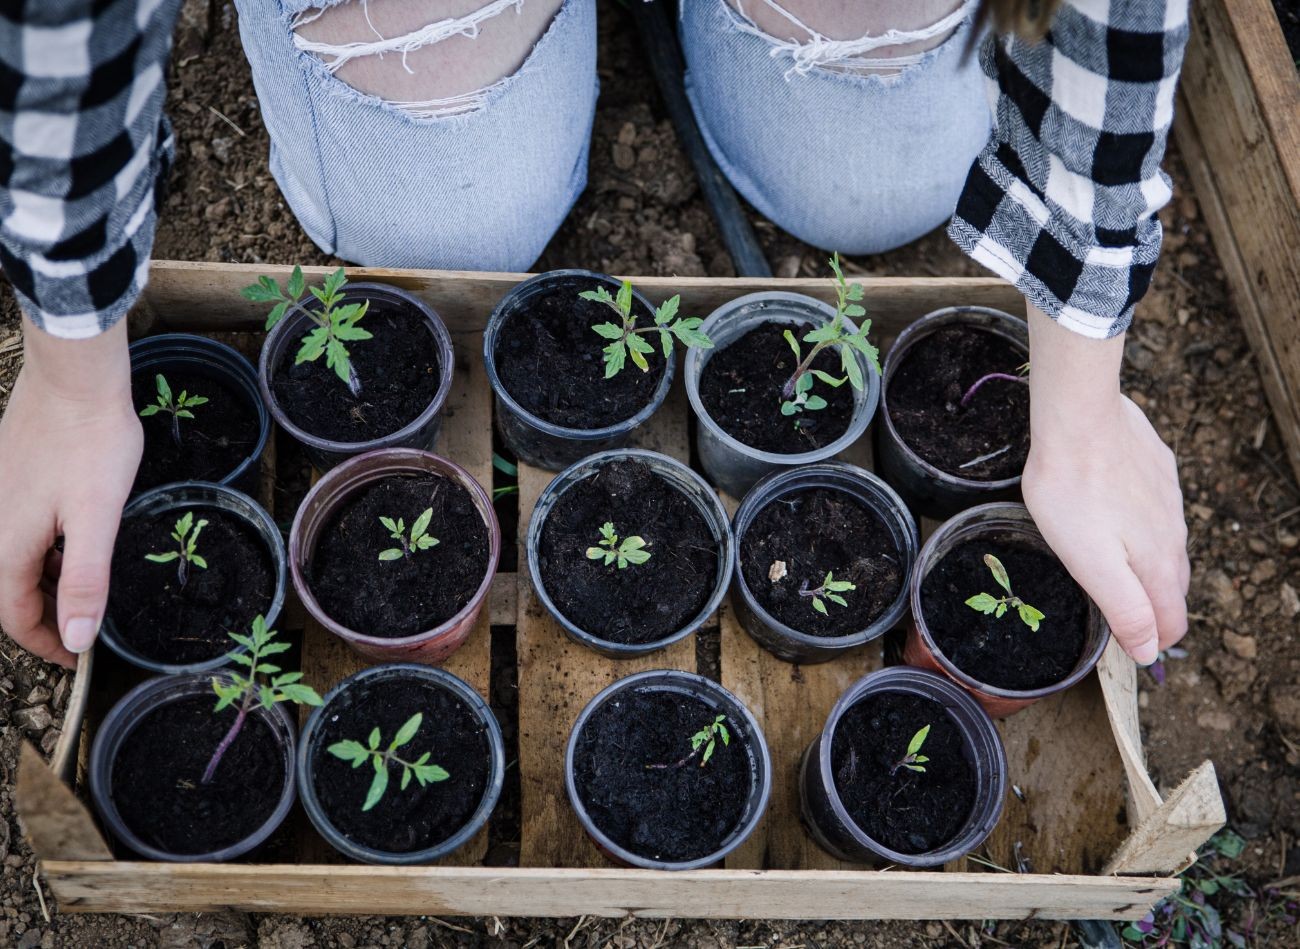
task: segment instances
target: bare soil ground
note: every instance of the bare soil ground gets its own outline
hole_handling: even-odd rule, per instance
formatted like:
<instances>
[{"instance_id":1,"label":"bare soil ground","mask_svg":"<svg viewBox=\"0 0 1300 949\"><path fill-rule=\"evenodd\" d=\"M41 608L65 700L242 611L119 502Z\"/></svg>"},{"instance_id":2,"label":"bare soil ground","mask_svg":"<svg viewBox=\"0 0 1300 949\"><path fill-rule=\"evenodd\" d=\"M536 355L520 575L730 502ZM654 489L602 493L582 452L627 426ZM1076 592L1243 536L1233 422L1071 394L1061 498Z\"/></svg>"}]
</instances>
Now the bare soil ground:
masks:
<instances>
[{"instance_id":1,"label":"bare soil ground","mask_svg":"<svg viewBox=\"0 0 1300 949\"><path fill-rule=\"evenodd\" d=\"M1208 755L1218 766L1232 825L1249 843L1234 865L1257 888L1282 879L1294 891L1300 866L1300 647L1294 635L1300 610L1300 491L1286 461L1261 390L1257 368L1227 296L1223 275L1176 155L1171 157L1176 199L1160 214L1167 230L1164 258L1129 339L1124 381L1178 455L1186 498L1193 572L1187 657L1170 661L1163 687L1143 673L1141 700L1146 744L1157 783L1169 788ZM0 649L0 945L20 947L261 946L288 949L315 947L429 946L706 947L1072 945L1076 937L1064 924L816 923L401 918L302 918L229 914L161 917L61 915L47 893L47 920L34 881L35 863L13 815L12 784L20 741L31 740L48 751L59 733L71 676L27 656L5 639ZM215 32L208 36L205 3L189 0L176 37L169 104L181 147L155 250L157 257L215 261L327 263L293 220L267 169L267 142L229 4L220 6ZM728 276L732 270L688 164L677 145L624 12L602 6L600 68L603 88L595 127L589 187L537 267L581 266L616 273ZM877 275L976 275L978 270L938 231L892 253L850 261L850 272ZM756 220L768 256L780 276L822 274L825 255ZM16 307L5 285L0 318L0 409L22 360ZM1300 945L1300 929L1274 912L1256 931L1255 945ZM1266 914L1262 904L1221 893L1215 900L1229 922Z\"/></svg>"}]
</instances>

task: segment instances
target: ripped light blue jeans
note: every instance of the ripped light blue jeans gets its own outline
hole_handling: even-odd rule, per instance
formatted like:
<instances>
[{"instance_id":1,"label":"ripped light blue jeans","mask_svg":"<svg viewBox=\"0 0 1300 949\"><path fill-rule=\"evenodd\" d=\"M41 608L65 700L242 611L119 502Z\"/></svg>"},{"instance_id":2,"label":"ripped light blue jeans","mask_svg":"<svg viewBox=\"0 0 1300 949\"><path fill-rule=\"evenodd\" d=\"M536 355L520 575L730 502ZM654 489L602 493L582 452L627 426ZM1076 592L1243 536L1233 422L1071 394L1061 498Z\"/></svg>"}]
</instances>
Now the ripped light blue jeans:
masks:
<instances>
[{"instance_id":1,"label":"ripped light blue jeans","mask_svg":"<svg viewBox=\"0 0 1300 949\"><path fill-rule=\"evenodd\" d=\"M420 116L354 90L293 42L292 19L322 0L236 0L242 37L271 143L270 167L291 209L313 241L325 251L363 265L522 272L532 266L586 185L588 152L597 94L595 0L567 0L518 71L490 89L473 110L452 115ZM989 114L975 57L961 57L970 27L969 16L949 40L893 76L856 75L817 67L796 72L765 37L744 31L724 0L682 0L680 28L691 104L713 156L741 194L773 222L809 244L850 253L876 252L900 245L943 223L951 214L968 168L988 136Z\"/></svg>"}]
</instances>

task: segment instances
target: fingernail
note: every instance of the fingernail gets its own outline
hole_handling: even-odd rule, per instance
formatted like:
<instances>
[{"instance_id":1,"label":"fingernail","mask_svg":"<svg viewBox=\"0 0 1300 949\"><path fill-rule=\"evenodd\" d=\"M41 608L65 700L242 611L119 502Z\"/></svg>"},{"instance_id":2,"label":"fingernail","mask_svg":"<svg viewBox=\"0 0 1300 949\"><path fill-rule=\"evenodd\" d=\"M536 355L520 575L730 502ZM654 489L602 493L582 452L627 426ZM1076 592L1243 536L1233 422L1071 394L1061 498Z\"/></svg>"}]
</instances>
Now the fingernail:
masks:
<instances>
[{"instance_id":1,"label":"fingernail","mask_svg":"<svg viewBox=\"0 0 1300 949\"><path fill-rule=\"evenodd\" d=\"M86 651L91 648L96 637L98 625L94 619L83 617L76 617L71 619L66 623L63 633L64 646L71 652L78 654Z\"/></svg>"},{"instance_id":2,"label":"fingernail","mask_svg":"<svg viewBox=\"0 0 1300 949\"><path fill-rule=\"evenodd\" d=\"M1137 646L1132 652L1132 656L1139 665L1146 667L1152 665L1158 658L1158 647L1156 641L1152 640L1148 641Z\"/></svg>"}]
</instances>

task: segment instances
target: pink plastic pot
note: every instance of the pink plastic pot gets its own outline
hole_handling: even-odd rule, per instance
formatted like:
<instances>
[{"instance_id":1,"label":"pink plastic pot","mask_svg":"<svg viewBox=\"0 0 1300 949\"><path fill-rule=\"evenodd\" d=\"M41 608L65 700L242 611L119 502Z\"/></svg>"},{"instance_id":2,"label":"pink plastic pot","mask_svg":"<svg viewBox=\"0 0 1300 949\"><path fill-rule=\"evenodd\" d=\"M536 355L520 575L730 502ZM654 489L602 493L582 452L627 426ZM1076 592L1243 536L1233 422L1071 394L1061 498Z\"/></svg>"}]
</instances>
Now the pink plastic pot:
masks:
<instances>
[{"instance_id":1,"label":"pink plastic pot","mask_svg":"<svg viewBox=\"0 0 1300 949\"><path fill-rule=\"evenodd\" d=\"M356 456L334 468L310 490L296 514L289 537L289 569L294 588L310 616L368 660L378 662L417 662L434 665L441 664L467 640L485 603L495 575L501 548L500 530L489 495L467 471L452 462L428 452L406 448L390 448ZM488 564L482 582L469 602L459 613L432 629L411 636L391 638L345 628L324 612L308 584L314 553L323 530L335 519L341 506L359 491L387 477L428 473L447 478L467 489L489 532Z\"/></svg>"}]
</instances>

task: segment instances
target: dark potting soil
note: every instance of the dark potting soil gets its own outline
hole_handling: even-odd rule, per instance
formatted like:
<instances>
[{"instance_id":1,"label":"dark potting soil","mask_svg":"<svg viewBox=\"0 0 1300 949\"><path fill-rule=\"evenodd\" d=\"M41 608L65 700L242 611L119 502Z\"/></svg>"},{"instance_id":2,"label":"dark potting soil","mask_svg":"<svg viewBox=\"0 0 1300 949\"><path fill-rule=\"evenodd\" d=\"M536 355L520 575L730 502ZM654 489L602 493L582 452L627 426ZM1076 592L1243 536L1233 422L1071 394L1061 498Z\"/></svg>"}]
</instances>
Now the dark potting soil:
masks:
<instances>
[{"instance_id":1,"label":"dark potting soil","mask_svg":"<svg viewBox=\"0 0 1300 949\"><path fill-rule=\"evenodd\" d=\"M451 693L422 680L389 678L380 683L360 685L332 701L323 716L320 738L311 758L311 773L320 806L332 824L346 837L361 845L387 852L404 853L435 847L468 823L484 797L491 771L490 747L485 729L468 705ZM406 761L415 761L427 751L432 753L429 760L449 773L447 780L421 785L413 776L406 790L400 788L401 765L389 764L389 784L381 800L368 812L361 809L376 772L369 763L356 768L326 751L333 743L351 739L365 744L372 729L379 727L383 749L406 721L419 712L423 718L415 737L396 753Z\"/></svg>"},{"instance_id":2,"label":"dark potting soil","mask_svg":"<svg viewBox=\"0 0 1300 949\"><path fill-rule=\"evenodd\" d=\"M144 451L132 490L138 492L163 484L188 480L219 481L231 473L255 447L259 431L258 414L244 393L201 373L171 370L162 372L175 398L182 394L207 397L208 403L190 408L194 419L179 419L180 445L173 438L172 414L164 411L141 419L144 435ZM138 411L157 402L156 369L147 369L132 376L133 403Z\"/></svg>"},{"instance_id":3,"label":"dark potting soil","mask_svg":"<svg viewBox=\"0 0 1300 949\"><path fill-rule=\"evenodd\" d=\"M741 568L746 583L766 612L792 628L816 636L844 636L864 630L896 600L904 585L902 558L890 531L880 515L844 492L822 487L785 494L762 509L746 529L741 547ZM821 597L828 611L826 616L813 609L811 596L800 595L801 587L810 591L821 587L828 571L837 579L854 583L855 590L838 594L848 602L847 609ZM777 561L785 563L783 575Z\"/></svg>"},{"instance_id":4,"label":"dark potting soil","mask_svg":"<svg viewBox=\"0 0 1300 949\"><path fill-rule=\"evenodd\" d=\"M123 741L112 766L111 791L123 821L143 841L162 850L179 855L208 853L237 843L256 831L271 816L283 790L285 771L282 755L271 728L256 711L248 716L235 740L225 752L209 785L200 782L211 757L237 717L233 707L214 714L215 696L193 696L173 701L148 713Z\"/></svg>"},{"instance_id":5,"label":"dark potting soil","mask_svg":"<svg viewBox=\"0 0 1300 949\"><path fill-rule=\"evenodd\" d=\"M373 339L346 343L351 360L362 387L360 399L353 396L323 355L315 361L295 364L302 335L289 345L272 373L272 387L276 400L292 422L313 435L350 443L373 440L396 432L417 418L432 402L442 378L436 343L425 319L418 311L371 298L369 310L357 325L373 334Z\"/></svg>"},{"instance_id":6,"label":"dark potting soil","mask_svg":"<svg viewBox=\"0 0 1300 949\"><path fill-rule=\"evenodd\" d=\"M657 333L648 336L656 351L648 356L649 370L642 372L630 360L614 378L606 380L602 349L609 343L591 328L605 322L621 323L619 315L605 304L578 298L578 293L598 287L597 281L581 278L562 278L512 312L497 339L494 354L498 376L509 395L529 413L555 424L574 429L598 429L622 422L637 414L653 399L666 365ZM633 311L640 327L653 325L653 313L643 304L635 300Z\"/></svg>"},{"instance_id":7,"label":"dark potting soil","mask_svg":"<svg viewBox=\"0 0 1300 949\"><path fill-rule=\"evenodd\" d=\"M899 853L918 854L937 850L958 835L971 815L977 792L974 770L968 760L965 739L942 705L929 699L904 693L888 692L868 696L850 708L835 727L831 748L832 772L836 790L854 822L872 839ZM918 754L928 757L922 773L894 765L907 756L910 739L928 723L930 730Z\"/></svg>"},{"instance_id":8,"label":"dark potting soil","mask_svg":"<svg viewBox=\"0 0 1300 949\"><path fill-rule=\"evenodd\" d=\"M180 583L177 560L162 564L146 560L146 554L162 554L180 547L170 536L182 514L174 510L160 515L125 518L121 523L112 557L108 611L119 637L147 658L176 665L211 660L235 648L228 632L248 633L255 617L268 611L274 595L276 578L269 549L249 525L237 517L216 508L189 508L195 523L204 518L208 521L198 536L195 553L205 559L207 568L190 565L184 586Z\"/></svg>"},{"instance_id":9,"label":"dark potting soil","mask_svg":"<svg viewBox=\"0 0 1300 949\"><path fill-rule=\"evenodd\" d=\"M725 745L719 740L707 765L699 766L703 751L681 765L676 764L692 753L690 737L713 722L718 713L700 700L674 692L636 690L624 692L595 711L584 726L575 749L574 766L576 790L593 822L615 843L645 858L668 861L686 861L704 857L720 848L738 827L753 783L744 736L730 718L724 721L731 742ZM669 768L650 768L656 764L670 764Z\"/></svg>"},{"instance_id":10,"label":"dark potting soil","mask_svg":"<svg viewBox=\"0 0 1300 949\"><path fill-rule=\"evenodd\" d=\"M1015 376L1028 358L1027 352L994 333L969 327L951 326L939 329L915 343L891 377L887 399L889 416L902 440L925 461L947 473L970 480L993 481L1016 477L1022 472L1029 451L1029 389L1026 383L995 379L982 384L964 409L960 404L963 396L974 383L991 371ZM970 461L997 453L995 457L970 465Z\"/></svg>"},{"instance_id":11,"label":"dark potting soil","mask_svg":"<svg viewBox=\"0 0 1300 949\"><path fill-rule=\"evenodd\" d=\"M770 323L761 325L715 353L706 362L699 381L699 393L707 414L728 434L748 446L768 452L794 454L812 451L834 442L848 430L854 410L854 389L847 382L835 389L818 379L811 392L827 400L826 408L787 416L781 415L782 389L799 364L783 334L788 327L800 341L813 327L812 323L793 327ZM812 367L842 378L840 355L833 349L827 349L815 359ZM810 344L800 342L806 355Z\"/></svg>"},{"instance_id":12,"label":"dark potting soil","mask_svg":"<svg viewBox=\"0 0 1300 949\"><path fill-rule=\"evenodd\" d=\"M573 485L562 495L548 516L540 538L541 581L561 613L582 630L617 643L644 643L667 637L700 613L714 588L718 567L718 546L703 516L687 497L640 462L622 461L605 465L595 475ZM600 526L611 521L620 537L641 536L651 556L648 561L623 568L587 558L584 552L601 541Z\"/></svg>"},{"instance_id":13,"label":"dark potting soil","mask_svg":"<svg viewBox=\"0 0 1300 949\"><path fill-rule=\"evenodd\" d=\"M1077 665L1085 645L1089 608L1084 593L1056 557L1018 542L993 538L972 540L952 549L924 578L921 589L923 618L941 652L961 670L982 683L1010 690L1029 690L1049 686L1064 679ZM997 557L1007 570L1013 592L1045 615L1037 633L1029 629L1012 608L1001 618L981 613L964 602L981 591L1000 598L1005 594L982 559L987 552Z\"/></svg>"},{"instance_id":14,"label":"dark potting soil","mask_svg":"<svg viewBox=\"0 0 1300 949\"><path fill-rule=\"evenodd\" d=\"M311 568L311 588L324 612L345 627L365 635L392 638L410 636L436 628L467 605L480 586L488 566L489 544L487 528L467 489L446 478L429 474L388 477L365 488L345 502L334 520L324 528ZM407 538L415 521L429 507L433 512L427 532L440 543L393 561L379 561L379 552L401 546L378 518L403 519Z\"/></svg>"}]
</instances>

